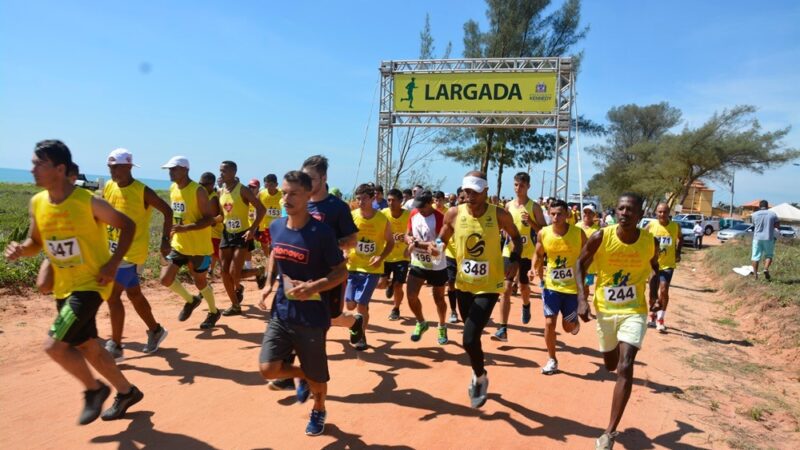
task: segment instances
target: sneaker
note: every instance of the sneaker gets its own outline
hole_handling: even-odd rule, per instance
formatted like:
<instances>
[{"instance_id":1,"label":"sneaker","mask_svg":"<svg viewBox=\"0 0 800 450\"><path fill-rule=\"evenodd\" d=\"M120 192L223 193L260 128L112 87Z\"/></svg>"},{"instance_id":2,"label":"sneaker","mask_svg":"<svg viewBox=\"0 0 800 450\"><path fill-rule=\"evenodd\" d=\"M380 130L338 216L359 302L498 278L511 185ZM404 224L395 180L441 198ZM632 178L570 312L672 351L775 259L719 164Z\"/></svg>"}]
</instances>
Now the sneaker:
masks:
<instances>
[{"instance_id":1,"label":"sneaker","mask_svg":"<svg viewBox=\"0 0 800 450\"><path fill-rule=\"evenodd\" d=\"M130 391L125 395L118 393L115 397L113 405L102 414L101 419L105 421L116 420L122 418L130 407L142 400L144 396L142 392L137 387L132 385Z\"/></svg>"},{"instance_id":2,"label":"sneaker","mask_svg":"<svg viewBox=\"0 0 800 450\"><path fill-rule=\"evenodd\" d=\"M90 423L97 419L100 415L103 404L110 394L110 388L99 380L100 388L93 390L84 391L85 405L83 410L79 418L79 425L85 425Z\"/></svg>"},{"instance_id":3,"label":"sneaker","mask_svg":"<svg viewBox=\"0 0 800 450\"><path fill-rule=\"evenodd\" d=\"M531 318L531 311L530 313L531 306L530 304L526 305L522 304L522 315L521 320L523 324L527 324L530 322Z\"/></svg>"},{"instance_id":4,"label":"sneaker","mask_svg":"<svg viewBox=\"0 0 800 450\"><path fill-rule=\"evenodd\" d=\"M486 371L483 376L477 377L473 374L471 383L468 391L472 408L479 408L484 405L487 399L487 394L489 381Z\"/></svg>"},{"instance_id":5,"label":"sneaker","mask_svg":"<svg viewBox=\"0 0 800 450\"><path fill-rule=\"evenodd\" d=\"M240 284L237 288L236 291L237 304L240 306L242 302L244 297L244 286Z\"/></svg>"},{"instance_id":6,"label":"sneaker","mask_svg":"<svg viewBox=\"0 0 800 450\"><path fill-rule=\"evenodd\" d=\"M365 335L364 335L361 340L360 340L354 344L354 346L355 350L359 351L363 351L367 349L368 347L367 341Z\"/></svg>"},{"instance_id":7,"label":"sneaker","mask_svg":"<svg viewBox=\"0 0 800 450\"><path fill-rule=\"evenodd\" d=\"M166 329L159 324L156 330L152 331L148 330L147 333L147 343L143 349L143 353L152 353L158 350L160 344L166 337L168 333Z\"/></svg>"},{"instance_id":8,"label":"sneaker","mask_svg":"<svg viewBox=\"0 0 800 450\"><path fill-rule=\"evenodd\" d=\"M446 345L449 342L447 334L447 328L444 326L439 326L438 329L438 344L442 345Z\"/></svg>"},{"instance_id":9,"label":"sneaker","mask_svg":"<svg viewBox=\"0 0 800 450\"><path fill-rule=\"evenodd\" d=\"M295 389L294 379L290 378L285 379L281 379L273 380L268 383L268 388L271 390L276 391L292 389Z\"/></svg>"},{"instance_id":10,"label":"sneaker","mask_svg":"<svg viewBox=\"0 0 800 450\"><path fill-rule=\"evenodd\" d=\"M297 403L301 404L306 402L311 394L310 387L307 381L303 379L299 379L301 380L296 384L296 391Z\"/></svg>"},{"instance_id":11,"label":"sneaker","mask_svg":"<svg viewBox=\"0 0 800 450\"><path fill-rule=\"evenodd\" d=\"M262 270L256 277L256 281L258 289L261 290L264 288L267 282L267 278L263 271L263 267Z\"/></svg>"},{"instance_id":12,"label":"sneaker","mask_svg":"<svg viewBox=\"0 0 800 450\"><path fill-rule=\"evenodd\" d=\"M656 315L654 314L650 314L649 317L649 319L647 323L647 327L652 328L656 328Z\"/></svg>"},{"instance_id":13,"label":"sneaker","mask_svg":"<svg viewBox=\"0 0 800 450\"><path fill-rule=\"evenodd\" d=\"M391 300L393 298L394 290L394 282L392 282L390 281L385 293L386 293L386 298Z\"/></svg>"},{"instance_id":14,"label":"sneaker","mask_svg":"<svg viewBox=\"0 0 800 450\"><path fill-rule=\"evenodd\" d=\"M392 308L392 309L388 318L391 321L396 321L400 319L399 310L399 308Z\"/></svg>"},{"instance_id":15,"label":"sneaker","mask_svg":"<svg viewBox=\"0 0 800 450\"><path fill-rule=\"evenodd\" d=\"M109 352L116 362L120 362L124 361L123 348L121 345L117 345L114 341L110 339L105 343L105 349Z\"/></svg>"},{"instance_id":16,"label":"sneaker","mask_svg":"<svg viewBox=\"0 0 800 450\"><path fill-rule=\"evenodd\" d=\"M507 337L507 327L505 326L500 326L496 332L492 337L493 339L505 342L508 340Z\"/></svg>"},{"instance_id":17,"label":"sneaker","mask_svg":"<svg viewBox=\"0 0 800 450\"><path fill-rule=\"evenodd\" d=\"M599 437L596 441L595 450L612 450L616 437L618 433L614 432L612 433L605 433Z\"/></svg>"},{"instance_id":18,"label":"sneaker","mask_svg":"<svg viewBox=\"0 0 800 450\"><path fill-rule=\"evenodd\" d=\"M574 328L569 332L573 335L577 335L579 333L581 325L580 320L577 320L575 328Z\"/></svg>"},{"instance_id":19,"label":"sneaker","mask_svg":"<svg viewBox=\"0 0 800 450\"><path fill-rule=\"evenodd\" d=\"M549 358L546 364L541 370L542 374L549 375L550 375L554 374L558 372L558 361L552 358Z\"/></svg>"},{"instance_id":20,"label":"sneaker","mask_svg":"<svg viewBox=\"0 0 800 450\"><path fill-rule=\"evenodd\" d=\"M667 330L667 328L662 320L657 323L656 330L663 334L666 334Z\"/></svg>"},{"instance_id":21,"label":"sneaker","mask_svg":"<svg viewBox=\"0 0 800 450\"><path fill-rule=\"evenodd\" d=\"M364 339L365 332L363 328L363 316L360 314L355 314L355 322L353 326L349 329L350 333L350 342L353 346Z\"/></svg>"},{"instance_id":22,"label":"sneaker","mask_svg":"<svg viewBox=\"0 0 800 450\"><path fill-rule=\"evenodd\" d=\"M451 311L450 316L448 322L452 324L458 323L458 316L455 310Z\"/></svg>"},{"instance_id":23,"label":"sneaker","mask_svg":"<svg viewBox=\"0 0 800 450\"><path fill-rule=\"evenodd\" d=\"M417 342L421 339L422 334L428 330L430 325L425 321L421 322L417 321L414 331L412 332L411 339L412 341Z\"/></svg>"},{"instance_id":24,"label":"sneaker","mask_svg":"<svg viewBox=\"0 0 800 450\"><path fill-rule=\"evenodd\" d=\"M210 329L214 327L221 316L221 312L219 310L215 313L208 312L206 319L200 324L200 329Z\"/></svg>"},{"instance_id":25,"label":"sneaker","mask_svg":"<svg viewBox=\"0 0 800 450\"><path fill-rule=\"evenodd\" d=\"M186 302L183 307L178 317L178 321L186 321L191 315L194 310L201 303L202 297L198 295L192 297L192 302Z\"/></svg>"},{"instance_id":26,"label":"sneaker","mask_svg":"<svg viewBox=\"0 0 800 450\"><path fill-rule=\"evenodd\" d=\"M227 316L240 315L243 313L242 312L240 304L236 304L238 305L232 305L228 308L223 311L221 315Z\"/></svg>"},{"instance_id":27,"label":"sneaker","mask_svg":"<svg viewBox=\"0 0 800 450\"><path fill-rule=\"evenodd\" d=\"M771 281L771 276L769 272L770 271L764 270L763 273L764 278L768 281Z\"/></svg>"},{"instance_id":28,"label":"sneaker","mask_svg":"<svg viewBox=\"0 0 800 450\"><path fill-rule=\"evenodd\" d=\"M326 411L311 410L310 418L305 432L308 436L316 436L322 434L324 430L326 415Z\"/></svg>"}]
</instances>

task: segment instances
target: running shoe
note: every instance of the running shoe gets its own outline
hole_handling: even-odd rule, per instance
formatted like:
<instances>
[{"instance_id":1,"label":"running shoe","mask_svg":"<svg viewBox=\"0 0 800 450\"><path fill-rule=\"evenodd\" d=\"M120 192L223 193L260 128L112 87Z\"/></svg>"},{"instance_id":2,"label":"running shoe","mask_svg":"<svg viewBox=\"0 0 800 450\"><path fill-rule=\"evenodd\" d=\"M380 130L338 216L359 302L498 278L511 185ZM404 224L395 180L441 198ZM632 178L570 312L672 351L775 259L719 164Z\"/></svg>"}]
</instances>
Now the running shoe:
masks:
<instances>
[{"instance_id":1,"label":"running shoe","mask_svg":"<svg viewBox=\"0 0 800 450\"><path fill-rule=\"evenodd\" d=\"M308 399L311 393L309 384L305 379L301 379L296 385L296 391L297 403L305 403Z\"/></svg>"},{"instance_id":2,"label":"running shoe","mask_svg":"<svg viewBox=\"0 0 800 450\"><path fill-rule=\"evenodd\" d=\"M236 294L237 302L240 306L242 302L244 297L244 286L240 284L237 288L236 290Z\"/></svg>"},{"instance_id":3,"label":"running shoe","mask_svg":"<svg viewBox=\"0 0 800 450\"><path fill-rule=\"evenodd\" d=\"M618 434L616 431L611 433L605 433L596 440L596 444L595 449L598 450L609 450L613 449L615 439Z\"/></svg>"},{"instance_id":4,"label":"running shoe","mask_svg":"<svg viewBox=\"0 0 800 450\"><path fill-rule=\"evenodd\" d=\"M662 320L658 322L656 327L657 331L658 331L663 334L666 334L667 330L667 328Z\"/></svg>"},{"instance_id":5,"label":"running shoe","mask_svg":"<svg viewBox=\"0 0 800 450\"><path fill-rule=\"evenodd\" d=\"M530 322L531 318L531 311L530 313L531 305L529 304L525 305L524 303L522 306L522 315L521 319L523 324L527 324Z\"/></svg>"},{"instance_id":6,"label":"running shoe","mask_svg":"<svg viewBox=\"0 0 800 450\"><path fill-rule=\"evenodd\" d=\"M444 326L439 326L438 329L438 343L441 345L445 345L449 342L447 334L447 328Z\"/></svg>"},{"instance_id":7,"label":"running shoe","mask_svg":"<svg viewBox=\"0 0 800 450\"><path fill-rule=\"evenodd\" d=\"M359 351L363 351L367 349L368 347L367 341L365 335L364 335L361 340L360 340L355 344L354 345L355 350Z\"/></svg>"},{"instance_id":8,"label":"running shoe","mask_svg":"<svg viewBox=\"0 0 800 450\"><path fill-rule=\"evenodd\" d=\"M123 349L121 345L117 345L114 341L110 339L105 343L105 349L109 352L116 362L120 362L124 361Z\"/></svg>"},{"instance_id":9,"label":"running shoe","mask_svg":"<svg viewBox=\"0 0 800 450\"><path fill-rule=\"evenodd\" d=\"M290 378L285 379L281 379L273 380L268 383L268 387L270 390L277 391L290 389L294 389L295 387L294 379Z\"/></svg>"},{"instance_id":10,"label":"running shoe","mask_svg":"<svg viewBox=\"0 0 800 450\"><path fill-rule=\"evenodd\" d=\"M158 350L161 343L166 337L168 333L166 329L159 324L156 330L150 331L149 329L147 332L147 343L143 349L143 353L152 353Z\"/></svg>"},{"instance_id":11,"label":"running shoe","mask_svg":"<svg viewBox=\"0 0 800 450\"><path fill-rule=\"evenodd\" d=\"M394 290L394 282L390 281L387 288L386 289L386 298L391 300L393 298Z\"/></svg>"},{"instance_id":12,"label":"running shoe","mask_svg":"<svg viewBox=\"0 0 800 450\"><path fill-rule=\"evenodd\" d=\"M414 331L412 332L411 339L412 341L417 342L421 339L422 334L430 328L426 320L422 322L417 321Z\"/></svg>"},{"instance_id":13,"label":"running shoe","mask_svg":"<svg viewBox=\"0 0 800 450\"><path fill-rule=\"evenodd\" d=\"M324 430L325 424L326 415L326 411L311 410L311 412L309 421L306 430L306 435L312 436L316 436L322 434Z\"/></svg>"},{"instance_id":14,"label":"running shoe","mask_svg":"<svg viewBox=\"0 0 800 450\"><path fill-rule=\"evenodd\" d=\"M505 342L508 340L507 335L507 327L505 326L500 326L496 332L492 337L493 339Z\"/></svg>"},{"instance_id":15,"label":"running shoe","mask_svg":"<svg viewBox=\"0 0 800 450\"><path fill-rule=\"evenodd\" d=\"M647 323L647 327L652 328L656 328L656 314L650 314L649 317L649 319Z\"/></svg>"},{"instance_id":16,"label":"running shoe","mask_svg":"<svg viewBox=\"0 0 800 450\"><path fill-rule=\"evenodd\" d=\"M577 320L576 318L576 326L569 332L573 335L577 335L579 333L581 325L580 320Z\"/></svg>"},{"instance_id":17,"label":"running shoe","mask_svg":"<svg viewBox=\"0 0 800 450\"><path fill-rule=\"evenodd\" d=\"M349 329L350 333L350 344L355 345L359 342L364 339L365 334L365 330L363 328L363 316L360 314L354 314L355 322L353 326Z\"/></svg>"},{"instance_id":18,"label":"running shoe","mask_svg":"<svg viewBox=\"0 0 800 450\"><path fill-rule=\"evenodd\" d=\"M257 275L256 276L256 280L258 289L261 290L265 287L267 280L264 267L262 266L263 267L259 267L259 271Z\"/></svg>"},{"instance_id":19,"label":"running shoe","mask_svg":"<svg viewBox=\"0 0 800 450\"><path fill-rule=\"evenodd\" d=\"M550 375L554 374L558 372L558 361L552 358L549 358L546 364L541 370L542 374L549 375Z\"/></svg>"},{"instance_id":20,"label":"running shoe","mask_svg":"<svg viewBox=\"0 0 800 450\"><path fill-rule=\"evenodd\" d=\"M91 423L100 416L102 407L104 402L110 394L110 388L99 380L100 388L93 390L84 391L85 405L83 410L79 418L79 425L85 425Z\"/></svg>"},{"instance_id":21,"label":"running shoe","mask_svg":"<svg viewBox=\"0 0 800 450\"><path fill-rule=\"evenodd\" d=\"M132 385L130 391L126 394L122 394L118 393L115 398L113 405L102 414L101 419L105 421L116 420L122 418L130 407L142 400L144 396L143 394L136 386Z\"/></svg>"},{"instance_id":22,"label":"running shoe","mask_svg":"<svg viewBox=\"0 0 800 450\"><path fill-rule=\"evenodd\" d=\"M479 408L484 405L487 399L488 384L489 384L488 376L486 372L480 377L477 377L473 374L471 383L468 392L470 399L472 408Z\"/></svg>"},{"instance_id":23,"label":"running shoe","mask_svg":"<svg viewBox=\"0 0 800 450\"><path fill-rule=\"evenodd\" d=\"M450 314L450 316L448 322L452 324L458 323L458 318L457 314L455 310L452 310Z\"/></svg>"},{"instance_id":24,"label":"running shoe","mask_svg":"<svg viewBox=\"0 0 800 450\"><path fill-rule=\"evenodd\" d=\"M192 302L186 302L183 307L178 317L178 321L186 321L191 315L194 310L201 303L202 297L198 295L192 297Z\"/></svg>"},{"instance_id":25,"label":"running shoe","mask_svg":"<svg viewBox=\"0 0 800 450\"><path fill-rule=\"evenodd\" d=\"M399 308L392 308L392 309L388 318L391 321L396 321L400 319L400 317Z\"/></svg>"},{"instance_id":26,"label":"running shoe","mask_svg":"<svg viewBox=\"0 0 800 450\"><path fill-rule=\"evenodd\" d=\"M217 313L213 313L209 312L206 318L200 325L200 329L210 329L214 327L219 319L221 315L221 311L217 309Z\"/></svg>"},{"instance_id":27,"label":"running shoe","mask_svg":"<svg viewBox=\"0 0 800 450\"><path fill-rule=\"evenodd\" d=\"M232 305L228 308L223 311L221 315L227 316L240 315L243 313L242 312L240 304L236 304L238 305Z\"/></svg>"}]
</instances>

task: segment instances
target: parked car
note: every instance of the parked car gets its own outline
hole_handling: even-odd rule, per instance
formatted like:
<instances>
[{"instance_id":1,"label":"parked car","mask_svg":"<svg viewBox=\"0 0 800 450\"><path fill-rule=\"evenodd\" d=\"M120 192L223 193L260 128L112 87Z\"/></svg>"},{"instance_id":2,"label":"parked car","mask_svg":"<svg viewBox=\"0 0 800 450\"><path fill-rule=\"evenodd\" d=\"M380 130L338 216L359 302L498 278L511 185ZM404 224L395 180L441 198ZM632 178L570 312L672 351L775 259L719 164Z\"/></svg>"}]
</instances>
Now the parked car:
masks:
<instances>
[{"instance_id":1,"label":"parked car","mask_svg":"<svg viewBox=\"0 0 800 450\"><path fill-rule=\"evenodd\" d=\"M649 222L659 220L655 218L643 218L638 225L639 228L644 229L645 229Z\"/></svg>"},{"instance_id":2,"label":"parked car","mask_svg":"<svg viewBox=\"0 0 800 450\"><path fill-rule=\"evenodd\" d=\"M693 245L694 239L694 231L693 233L694 223L687 221L682 221L674 220L679 225L681 234L682 243L685 245Z\"/></svg>"},{"instance_id":3,"label":"parked car","mask_svg":"<svg viewBox=\"0 0 800 450\"><path fill-rule=\"evenodd\" d=\"M722 230L717 233L717 239L722 242L724 242L730 239L734 239L742 237L748 233L753 234L753 225L745 223L741 223L733 226L733 227Z\"/></svg>"},{"instance_id":4,"label":"parked car","mask_svg":"<svg viewBox=\"0 0 800 450\"><path fill-rule=\"evenodd\" d=\"M694 224L697 221L701 221L702 227L703 225L705 235L707 236L711 235L715 231L720 231L720 222L718 218L709 217L702 214L681 214L675 216L673 220L680 221L689 221Z\"/></svg>"},{"instance_id":5,"label":"parked car","mask_svg":"<svg viewBox=\"0 0 800 450\"><path fill-rule=\"evenodd\" d=\"M95 191L99 189L99 183L96 181L87 180L86 176L83 174L79 174L76 179L74 185L80 187L84 188L88 190Z\"/></svg>"},{"instance_id":6,"label":"parked car","mask_svg":"<svg viewBox=\"0 0 800 450\"><path fill-rule=\"evenodd\" d=\"M744 221L739 219L734 219L726 218L724 219L720 219L720 230L723 230L731 228L736 225L742 224L746 223Z\"/></svg>"},{"instance_id":7,"label":"parked car","mask_svg":"<svg viewBox=\"0 0 800 450\"><path fill-rule=\"evenodd\" d=\"M784 238L793 239L797 237L797 233L795 229L790 226L786 225L779 225L779 230L780 236Z\"/></svg>"}]
</instances>

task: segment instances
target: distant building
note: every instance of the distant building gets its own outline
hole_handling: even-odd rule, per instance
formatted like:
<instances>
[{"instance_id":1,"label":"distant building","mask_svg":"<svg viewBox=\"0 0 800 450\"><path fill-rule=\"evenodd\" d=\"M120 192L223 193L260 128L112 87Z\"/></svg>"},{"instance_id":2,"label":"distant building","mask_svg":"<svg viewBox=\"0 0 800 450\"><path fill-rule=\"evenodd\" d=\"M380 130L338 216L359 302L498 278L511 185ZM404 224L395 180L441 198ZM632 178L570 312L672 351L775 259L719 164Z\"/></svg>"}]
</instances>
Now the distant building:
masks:
<instances>
[{"instance_id":1,"label":"distant building","mask_svg":"<svg viewBox=\"0 0 800 450\"><path fill-rule=\"evenodd\" d=\"M688 194L682 204L682 208L681 213L687 214L689 213L702 214L708 216L712 216L713 208L713 201L714 189L709 188L703 182L698 180L691 185L688 190Z\"/></svg>"},{"instance_id":2,"label":"distant building","mask_svg":"<svg viewBox=\"0 0 800 450\"><path fill-rule=\"evenodd\" d=\"M740 207L742 211L742 219L748 219L752 214L754 212L760 209L759 204L760 200L754 200L745 204Z\"/></svg>"}]
</instances>

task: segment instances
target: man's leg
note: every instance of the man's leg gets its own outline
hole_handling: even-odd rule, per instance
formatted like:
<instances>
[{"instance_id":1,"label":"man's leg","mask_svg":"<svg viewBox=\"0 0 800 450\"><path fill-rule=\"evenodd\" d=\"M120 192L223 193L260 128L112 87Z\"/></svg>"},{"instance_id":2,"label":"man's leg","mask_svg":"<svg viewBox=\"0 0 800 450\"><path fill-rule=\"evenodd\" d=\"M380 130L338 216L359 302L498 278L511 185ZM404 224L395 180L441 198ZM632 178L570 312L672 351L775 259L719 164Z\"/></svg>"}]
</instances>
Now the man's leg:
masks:
<instances>
[{"instance_id":1,"label":"man's leg","mask_svg":"<svg viewBox=\"0 0 800 450\"><path fill-rule=\"evenodd\" d=\"M77 347L81 354L97 372L113 385L112 386L120 393L123 394L130 392L131 385L120 370L109 352L102 348L97 340L93 338L88 340Z\"/></svg>"},{"instance_id":2,"label":"man's leg","mask_svg":"<svg viewBox=\"0 0 800 450\"><path fill-rule=\"evenodd\" d=\"M548 355L550 359L556 360L556 328L558 317L550 315L552 316L545 316L545 325L544 336Z\"/></svg>"},{"instance_id":3,"label":"man's leg","mask_svg":"<svg viewBox=\"0 0 800 450\"><path fill-rule=\"evenodd\" d=\"M443 285L441 286L436 286L432 287L434 301L436 306L438 319L439 320L438 327L444 327L447 313L447 309L448 305L445 301L445 286Z\"/></svg>"},{"instance_id":4,"label":"man's leg","mask_svg":"<svg viewBox=\"0 0 800 450\"><path fill-rule=\"evenodd\" d=\"M79 350L67 343L48 337L45 344L44 349L48 356L59 365L67 372L79 380L84 386L86 390L97 390L102 386L93 375L86 361Z\"/></svg>"},{"instance_id":5,"label":"man's leg","mask_svg":"<svg viewBox=\"0 0 800 450\"><path fill-rule=\"evenodd\" d=\"M123 286L116 282L114 282L111 293L107 301L109 311L112 333L111 339L116 345L116 346L121 348L121 341L123 332L125 317L125 310L121 300L121 295L123 291Z\"/></svg>"},{"instance_id":6,"label":"man's leg","mask_svg":"<svg viewBox=\"0 0 800 450\"><path fill-rule=\"evenodd\" d=\"M468 355L473 372L476 377L480 377L485 373L484 356L480 339L484 328L490 318L493 309L498 300L498 295L476 295L459 292L459 308L462 312L462 318L467 310L469 315L465 317L465 323L462 344Z\"/></svg>"},{"instance_id":7,"label":"man's leg","mask_svg":"<svg viewBox=\"0 0 800 450\"><path fill-rule=\"evenodd\" d=\"M615 432L623 414L631 393L634 373L634 362L639 348L621 341L613 353L618 354L618 362L615 364L617 373L617 378L613 395L610 418L608 426L605 432L609 434ZM607 360L614 355L606 353L603 358ZM607 368L610 365L606 363Z\"/></svg>"},{"instance_id":8,"label":"man's leg","mask_svg":"<svg viewBox=\"0 0 800 450\"><path fill-rule=\"evenodd\" d=\"M422 306L419 296L420 292L425 280L416 276L412 271L409 275L407 281L407 292L408 304L418 323L425 322Z\"/></svg>"},{"instance_id":9,"label":"man's leg","mask_svg":"<svg viewBox=\"0 0 800 450\"><path fill-rule=\"evenodd\" d=\"M221 275L224 287L227 294L232 305L237 305L236 292L236 288L238 287L238 283L234 284L233 276L234 254L235 249L232 247L227 247L220 249L221 257Z\"/></svg>"},{"instance_id":10,"label":"man's leg","mask_svg":"<svg viewBox=\"0 0 800 450\"><path fill-rule=\"evenodd\" d=\"M159 324L155 319L153 315L151 306L142 291L140 285L136 284L126 289L125 290L127 296L132 305L133 305L136 312L146 325L149 331L153 331L157 329Z\"/></svg>"}]
</instances>

